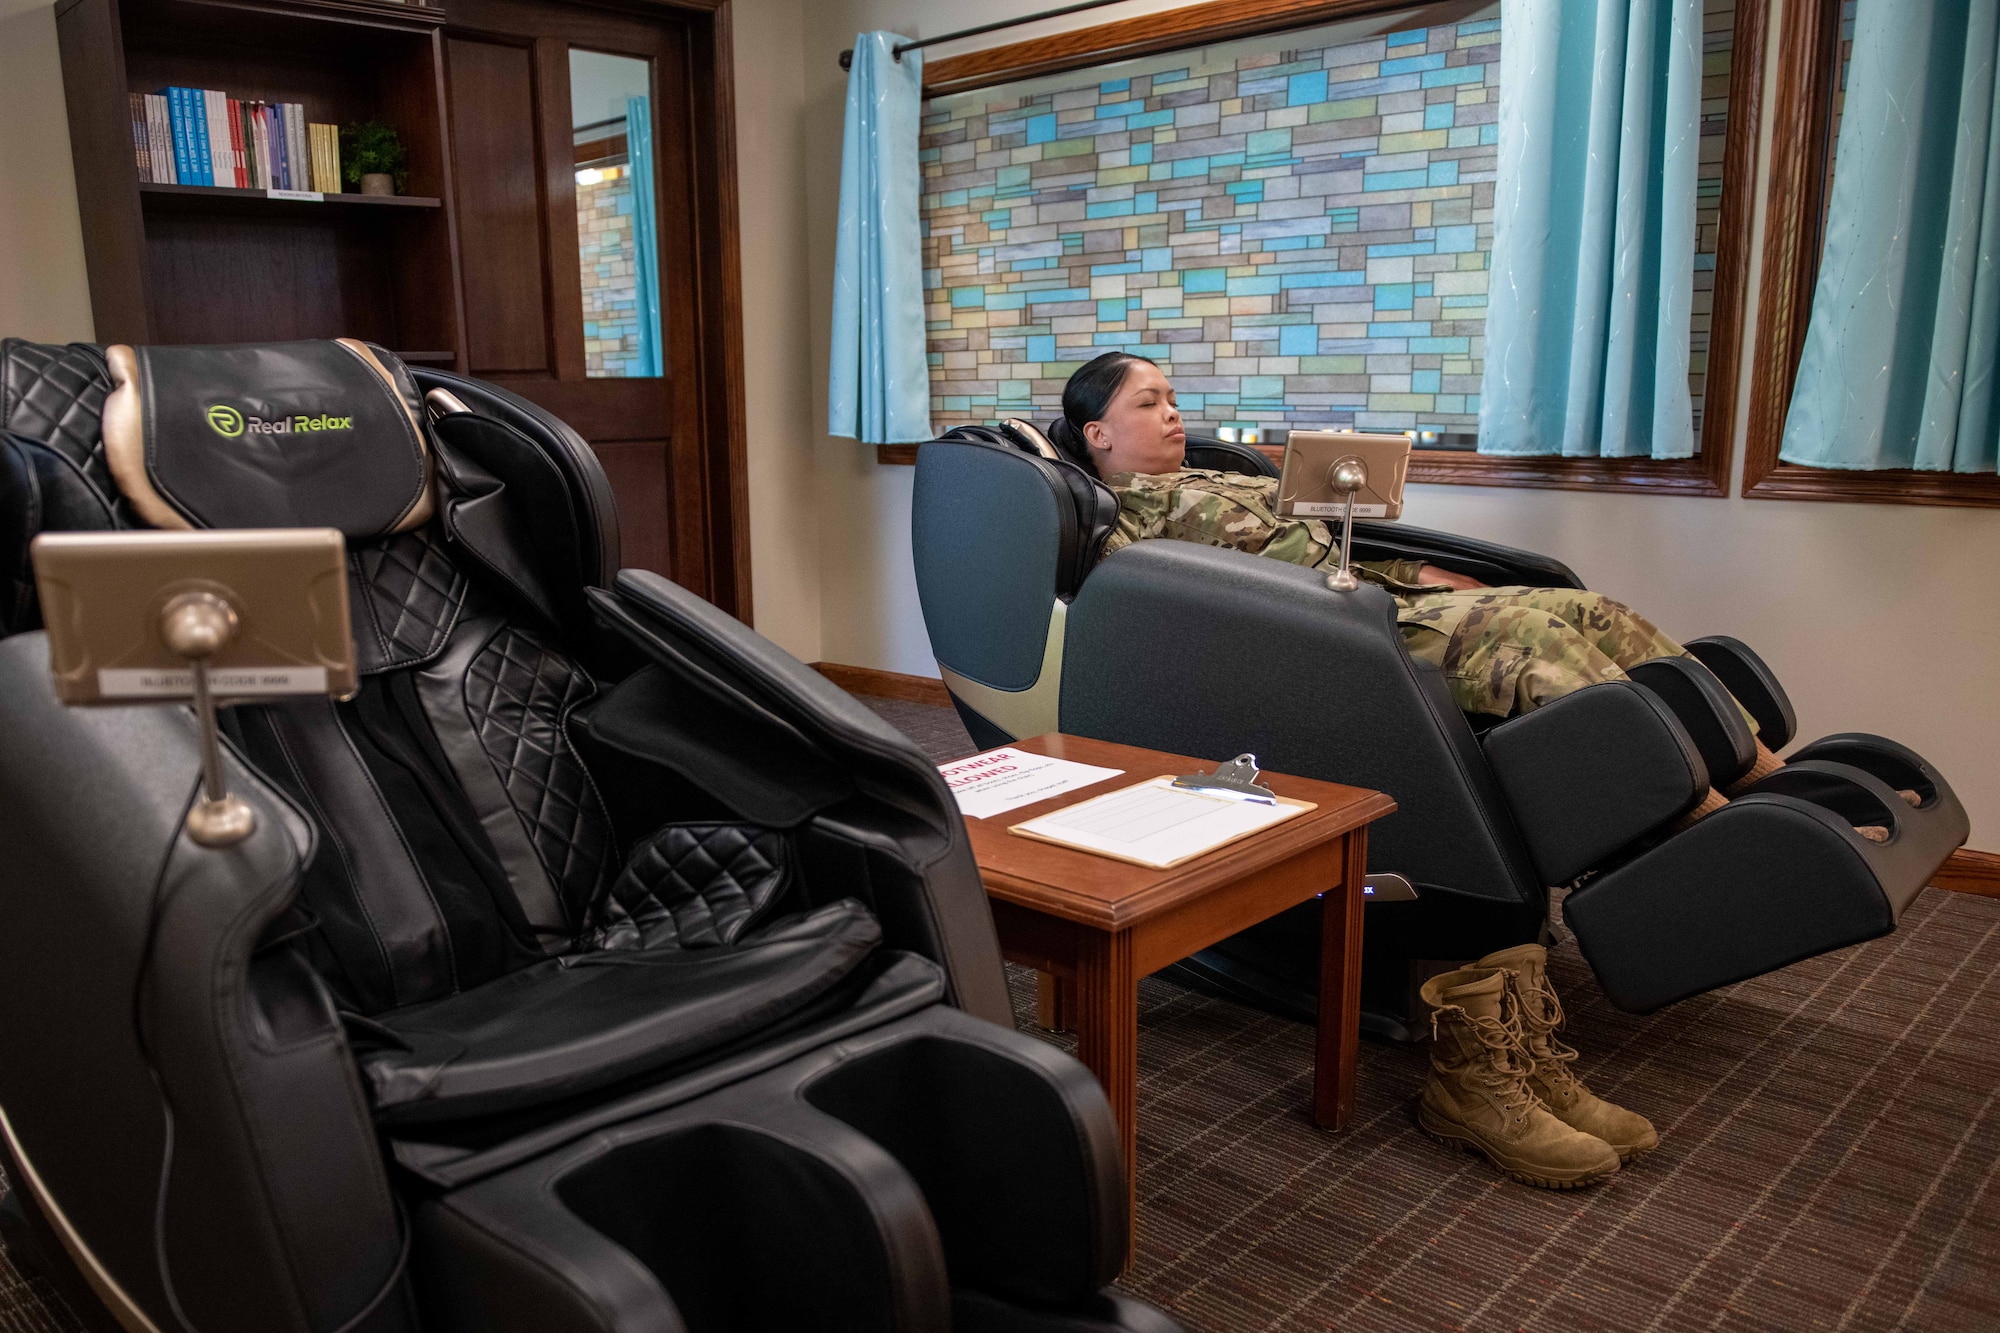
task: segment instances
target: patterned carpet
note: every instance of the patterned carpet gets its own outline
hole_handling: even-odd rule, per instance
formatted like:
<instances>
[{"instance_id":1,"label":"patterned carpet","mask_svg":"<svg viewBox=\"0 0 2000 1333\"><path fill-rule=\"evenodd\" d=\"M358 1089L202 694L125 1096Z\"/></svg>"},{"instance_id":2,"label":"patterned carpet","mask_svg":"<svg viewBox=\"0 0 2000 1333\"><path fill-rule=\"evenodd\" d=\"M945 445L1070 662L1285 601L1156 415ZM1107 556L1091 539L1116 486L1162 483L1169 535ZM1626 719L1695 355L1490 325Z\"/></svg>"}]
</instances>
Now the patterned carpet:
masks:
<instances>
[{"instance_id":1,"label":"patterned carpet","mask_svg":"<svg viewBox=\"0 0 2000 1333\"><path fill-rule=\"evenodd\" d=\"M1573 946L1556 948L1551 963L1591 1085L1655 1120L1661 1149L1593 1191L1555 1194L1508 1183L1475 1158L1447 1153L1416 1131L1407 1110L1424 1076L1426 1049L1363 1043L1355 1128L1337 1136L1309 1122L1311 1029L1151 978L1141 983L1138 1260L1121 1285L1169 1310L1193 1333L1299 1330L1919 1330L2000 1330L2000 900L1931 890L1919 897L1896 934L1640 1018L1610 1008ZM39 1283L25 1282L0 1260L0 1333L66 1333L78 1327ZM868 700L940 761L972 750L949 710ZM1018 1016L1032 1032L1033 974L1009 968Z\"/></svg>"},{"instance_id":2,"label":"patterned carpet","mask_svg":"<svg viewBox=\"0 0 2000 1333\"><path fill-rule=\"evenodd\" d=\"M1140 985L1139 1260L1122 1285L1171 1311L1192 1330L1681 1329L1996 1330L2000 1316L2000 901L1927 890L1895 935L1639 1019L1610 1008L1573 947L1556 949L1551 966L1594 1089L1653 1118L1663 1145L1595 1191L1555 1194L1511 1184L1474 1157L1447 1153L1417 1131L1408 1112L1426 1069L1426 1049L1363 1043L1355 1128L1336 1137L1310 1124L1311 1029L1150 978ZM1023 1028L1033 1014L1033 974L1009 969Z\"/></svg>"},{"instance_id":3,"label":"patterned carpet","mask_svg":"<svg viewBox=\"0 0 2000 1333\"><path fill-rule=\"evenodd\" d=\"M0 1250L0 1333L82 1333L82 1327L56 1293L39 1276L25 1275Z\"/></svg>"}]
</instances>

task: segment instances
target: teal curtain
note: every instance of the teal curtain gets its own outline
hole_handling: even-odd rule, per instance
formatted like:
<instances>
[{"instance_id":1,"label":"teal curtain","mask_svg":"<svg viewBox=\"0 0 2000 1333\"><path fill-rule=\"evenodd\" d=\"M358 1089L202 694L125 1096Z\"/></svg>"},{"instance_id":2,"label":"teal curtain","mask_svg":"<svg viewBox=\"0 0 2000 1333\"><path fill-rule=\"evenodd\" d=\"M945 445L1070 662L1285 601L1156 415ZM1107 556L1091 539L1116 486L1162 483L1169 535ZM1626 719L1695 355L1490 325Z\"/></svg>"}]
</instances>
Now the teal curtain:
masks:
<instances>
[{"instance_id":1,"label":"teal curtain","mask_svg":"<svg viewBox=\"0 0 2000 1333\"><path fill-rule=\"evenodd\" d=\"M1695 452L1688 374L1695 238L1695 193L1700 141L1702 0L1508 0L1502 9L1497 180L1478 450L1485 454L1687 458Z\"/></svg>"},{"instance_id":2,"label":"teal curtain","mask_svg":"<svg viewBox=\"0 0 2000 1333\"><path fill-rule=\"evenodd\" d=\"M1994 95L2000 0L1859 0L1823 252L1803 354L1781 445L1783 461L1827 468L1994 472L2000 429L1994 367L2000 353L2000 103Z\"/></svg>"},{"instance_id":3,"label":"teal curtain","mask_svg":"<svg viewBox=\"0 0 2000 1333\"><path fill-rule=\"evenodd\" d=\"M913 51L896 60L891 47L904 39L885 31L857 35L847 91L838 222L829 381L829 433L872 443L918 442L932 438L921 257L918 138L921 109L921 53Z\"/></svg>"},{"instance_id":4,"label":"teal curtain","mask_svg":"<svg viewBox=\"0 0 2000 1333\"><path fill-rule=\"evenodd\" d=\"M663 375L655 184L649 97L643 96L627 98L626 125L629 164L632 180L637 309L640 345L637 366L628 373L636 377Z\"/></svg>"}]
</instances>

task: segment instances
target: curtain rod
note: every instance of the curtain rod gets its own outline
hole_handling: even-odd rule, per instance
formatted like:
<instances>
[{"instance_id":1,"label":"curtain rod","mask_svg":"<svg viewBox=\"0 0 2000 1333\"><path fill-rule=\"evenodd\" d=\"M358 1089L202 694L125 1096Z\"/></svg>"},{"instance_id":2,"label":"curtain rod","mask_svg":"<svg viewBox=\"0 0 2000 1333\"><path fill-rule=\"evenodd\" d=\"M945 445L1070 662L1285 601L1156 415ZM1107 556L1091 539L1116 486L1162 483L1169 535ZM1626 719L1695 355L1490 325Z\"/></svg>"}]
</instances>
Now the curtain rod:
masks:
<instances>
[{"instance_id":1,"label":"curtain rod","mask_svg":"<svg viewBox=\"0 0 2000 1333\"><path fill-rule=\"evenodd\" d=\"M905 52L936 44L1010 28L1086 10L1124 2L1124 0L1085 0L1083 2L953 32L926 39L897 44L892 49L892 55L899 61ZM850 47L840 52L839 63L843 71L851 69L853 51Z\"/></svg>"}]
</instances>

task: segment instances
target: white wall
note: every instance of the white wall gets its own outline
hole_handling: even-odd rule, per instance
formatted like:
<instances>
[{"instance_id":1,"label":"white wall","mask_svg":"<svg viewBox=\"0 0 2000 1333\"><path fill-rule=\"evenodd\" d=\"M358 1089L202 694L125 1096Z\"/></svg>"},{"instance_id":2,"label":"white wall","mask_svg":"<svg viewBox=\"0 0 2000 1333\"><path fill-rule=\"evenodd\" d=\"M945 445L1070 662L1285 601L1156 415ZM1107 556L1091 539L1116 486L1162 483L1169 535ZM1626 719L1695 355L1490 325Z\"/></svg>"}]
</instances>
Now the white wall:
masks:
<instances>
[{"instance_id":1,"label":"white wall","mask_svg":"<svg viewBox=\"0 0 2000 1333\"><path fill-rule=\"evenodd\" d=\"M639 58L572 48L569 61L570 91L573 129L626 117L628 99L650 94L650 69L647 62Z\"/></svg>"},{"instance_id":2,"label":"white wall","mask_svg":"<svg viewBox=\"0 0 2000 1333\"><path fill-rule=\"evenodd\" d=\"M1836 730L1873 730L1911 743L1943 768L1974 814L1973 847L2000 848L2000 513L1990 510L1694 498L1419 485L1406 512L1411 521L1544 551L1567 561L1592 585L1640 608L1675 636L1732 633L1755 645L1788 685L1807 738ZM914 590L907 535L913 469L875 465L872 449L822 435L819 447L822 649L827 660L935 675ZM805 70L811 117L807 173L815 422L822 428L843 82L834 58L858 30L882 27L919 37L1039 8L1043 0L824 0L808 7ZM1072 26L1172 6L1135 0L1134 4L1044 26ZM1739 474L1748 395L1739 406L1737 466Z\"/></svg>"},{"instance_id":3,"label":"white wall","mask_svg":"<svg viewBox=\"0 0 2000 1333\"><path fill-rule=\"evenodd\" d=\"M47 3L24 4L19 0L0 0L0 336L24 336L46 341L90 340L93 328L72 170L53 11Z\"/></svg>"},{"instance_id":4,"label":"white wall","mask_svg":"<svg viewBox=\"0 0 2000 1333\"><path fill-rule=\"evenodd\" d=\"M813 228L805 188L810 111L805 86L804 14L817 0L734 0L734 40L754 622L757 629L803 660L840 660L823 651L820 528L824 506L817 482L815 456L826 418L814 398L812 327L826 328L825 318L813 324L806 242Z\"/></svg>"}]
</instances>

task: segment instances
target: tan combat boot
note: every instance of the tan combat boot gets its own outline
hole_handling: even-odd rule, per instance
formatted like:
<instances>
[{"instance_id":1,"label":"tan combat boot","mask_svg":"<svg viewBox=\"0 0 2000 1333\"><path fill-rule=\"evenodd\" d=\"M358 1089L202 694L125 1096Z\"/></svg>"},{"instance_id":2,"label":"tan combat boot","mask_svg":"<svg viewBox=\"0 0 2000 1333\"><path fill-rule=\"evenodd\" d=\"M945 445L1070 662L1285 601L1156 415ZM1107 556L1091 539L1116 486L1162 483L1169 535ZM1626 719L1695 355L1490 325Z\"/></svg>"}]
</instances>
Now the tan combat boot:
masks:
<instances>
[{"instance_id":1,"label":"tan combat boot","mask_svg":"<svg viewBox=\"0 0 2000 1333\"><path fill-rule=\"evenodd\" d=\"M1593 1095L1571 1068L1579 1053L1555 1037L1564 1020L1560 1002L1546 972L1546 950L1538 944L1527 944L1488 955L1472 966L1502 969L1510 974L1519 1000L1524 1043L1531 1065L1527 1086L1565 1124L1603 1140L1615 1150L1621 1162L1628 1162L1656 1148L1659 1137L1648 1119Z\"/></svg>"},{"instance_id":2,"label":"tan combat boot","mask_svg":"<svg viewBox=\"0 0 2000 1333\"><path fill-rule=\"evenodd\" d=\"M1518 1000L1503 969L1474 967L1443 974L1426 981L1420 993L1433 1022L1432 1070L1418 1101L1417 1118L1425 1132L1442 1142L1482 1154L1519 1182L1546 1188L1567 1189L1590 1185L1611 1175L1619 1168L1619 1156L1603 1141L1566 1125L1542 1105L1528 1086L1529 1062L1523 1045Z\"/></svg>"}]
</instances>

